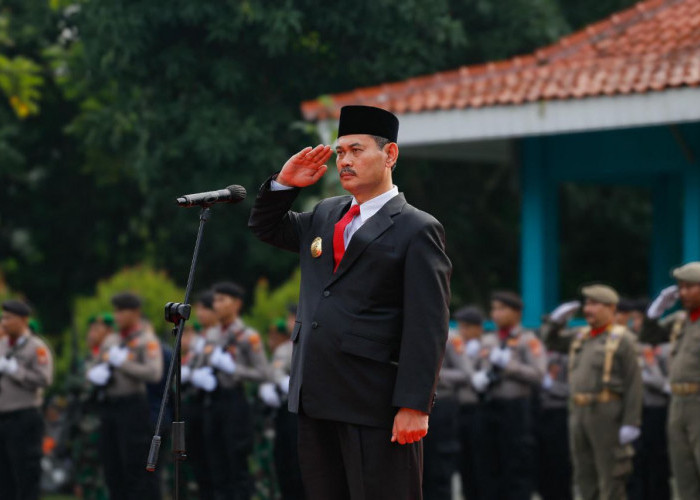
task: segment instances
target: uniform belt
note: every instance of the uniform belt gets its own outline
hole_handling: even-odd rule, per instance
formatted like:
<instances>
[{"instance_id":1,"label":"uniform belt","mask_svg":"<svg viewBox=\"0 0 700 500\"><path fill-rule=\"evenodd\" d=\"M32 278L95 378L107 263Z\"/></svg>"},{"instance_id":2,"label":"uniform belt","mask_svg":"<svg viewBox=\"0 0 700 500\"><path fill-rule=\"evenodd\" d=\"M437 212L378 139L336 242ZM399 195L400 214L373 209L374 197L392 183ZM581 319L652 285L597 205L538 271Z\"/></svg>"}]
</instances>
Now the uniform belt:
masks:
<instances>
[{"instance_id":1,"label":"uniform belt","mask_svg":"<svg viewBox=\"0 0 700 500\"><path fill-rule=\"evenodd\" d=\"M671 383L671 392L673 395L682 396L694 395L700 393L700 383Z\"/></svg>"},{"instance_id":2,"label":"uniform belt","mask_svg":"<svg viewBox=\"0 0 700 500\"><path fill-rule=\"evenodd\" d=\"M573 396L573 401L576 406L588 406L597 403L607 403L613 401L617 401L621 400L621 396L618 394L607 389L605 389L598 393L575 393Z\"/></svg>"}]
</instances>

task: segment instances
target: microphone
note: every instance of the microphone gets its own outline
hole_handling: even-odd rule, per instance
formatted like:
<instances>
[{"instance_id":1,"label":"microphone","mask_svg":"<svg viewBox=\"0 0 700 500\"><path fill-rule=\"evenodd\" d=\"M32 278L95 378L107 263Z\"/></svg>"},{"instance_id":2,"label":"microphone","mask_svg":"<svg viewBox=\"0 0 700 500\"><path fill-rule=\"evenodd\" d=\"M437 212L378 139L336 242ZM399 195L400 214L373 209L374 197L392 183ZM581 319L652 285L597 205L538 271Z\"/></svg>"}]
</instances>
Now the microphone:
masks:
<instances>
[{"instance_id":1,"label":"microphone","mask_svg":"<svg viewBox=\"0 0 700 500\"><path fill-rule=\"evenodd\" d=\"M243 201L246 197L246 192L245 188L239 185L231 185L224 189L215 191L206 192L184 195L177 199L177 204L182 207L203 206L209 206L218 203L229 203L234 204Z\"/></svg>"}]
</instances>

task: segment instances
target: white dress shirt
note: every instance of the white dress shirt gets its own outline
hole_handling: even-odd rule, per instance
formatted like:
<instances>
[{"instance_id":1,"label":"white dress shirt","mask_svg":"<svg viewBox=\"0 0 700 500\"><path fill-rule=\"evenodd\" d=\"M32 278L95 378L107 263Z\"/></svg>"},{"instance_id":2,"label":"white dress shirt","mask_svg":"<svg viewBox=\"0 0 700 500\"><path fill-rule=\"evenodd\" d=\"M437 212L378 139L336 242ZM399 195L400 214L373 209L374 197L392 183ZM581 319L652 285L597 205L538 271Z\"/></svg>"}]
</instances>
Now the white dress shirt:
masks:
<instances>
[{"instance_id":1,"label":"white dress shirt","mask_svg":"<svg viewBox=\"0 0 700 500\"><path fill-rule=\"evenodd\" d=\"M397 186L393 185L391 189L361 204L353 197L351 206L360 204L360 214L353 219L346 227L344 233L344 240L346 249L356 231L369 219L374 215L390 200L399 194ZM271 190L275 191L293 189L280 183L275 180L271 180Z\"/></svg>"}]
</instances>

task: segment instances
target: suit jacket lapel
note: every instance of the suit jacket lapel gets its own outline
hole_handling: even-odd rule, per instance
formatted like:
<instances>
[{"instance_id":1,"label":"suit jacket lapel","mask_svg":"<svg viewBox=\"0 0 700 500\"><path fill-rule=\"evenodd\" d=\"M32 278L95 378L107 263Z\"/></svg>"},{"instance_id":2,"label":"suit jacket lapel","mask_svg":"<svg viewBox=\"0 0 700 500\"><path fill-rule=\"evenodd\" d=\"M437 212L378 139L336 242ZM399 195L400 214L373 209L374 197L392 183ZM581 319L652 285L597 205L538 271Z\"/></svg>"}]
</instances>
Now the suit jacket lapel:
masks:
<instances>
[{"instance_id":1,"label":"suit jacket lapel","mask_svg":"<svg viewBox=\"0 0 700 500\"><path fill-rule=\"evenodd\" d=\"M329 210L328 222L324 224L320 236L322 239L322 245L323 251L319 263L322 267L324 273L327 273L330 277L333 273L334 265L333 238L335 225L349 208L353 198L348 197Z\"/></svg>"},{"instance_id":2,"label":"suit jacket lapel","mask_svg":"<svg viewBox=\"0 0 700 500\"><path fill-rule=\"evenodd\" d=\"M401 211L406 202L403 194L399 194L390 200L373 216L369 219L354 233L336 272L332 274L331 278L326 286L330 285L346 272L371 242L375 240L384 233L387 229L393 225L393 221L392 217ZM332 240L332 229L331 231L331 242Z\"/></svg>"}]
</instances>

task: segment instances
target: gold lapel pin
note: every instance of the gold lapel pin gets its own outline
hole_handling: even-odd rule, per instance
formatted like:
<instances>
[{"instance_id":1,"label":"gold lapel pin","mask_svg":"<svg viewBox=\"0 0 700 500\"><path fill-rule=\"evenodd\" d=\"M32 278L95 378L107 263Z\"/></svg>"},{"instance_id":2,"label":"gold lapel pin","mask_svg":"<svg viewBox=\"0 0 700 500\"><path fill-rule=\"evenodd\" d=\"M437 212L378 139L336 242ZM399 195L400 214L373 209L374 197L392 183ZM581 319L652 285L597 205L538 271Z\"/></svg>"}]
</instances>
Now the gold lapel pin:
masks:
<instances>
[{"instance_id":1,"label":"gold lapel pin","mask_svg":"<svg viewBox=\"0 0 700 500\"><path fill-rule=\"evenodd\" d=\"M316 237L313 241L310 248L311 254L313 258L317 258L321 256L322 254L322 240L320 237Z\"/></svg>"}]
</instances>

